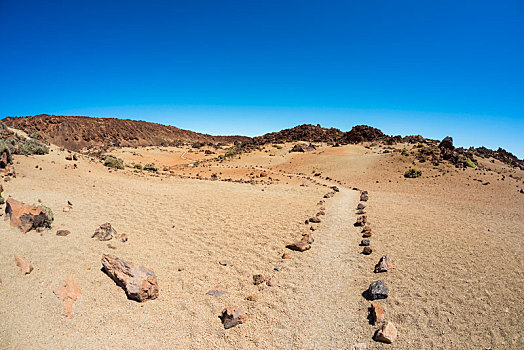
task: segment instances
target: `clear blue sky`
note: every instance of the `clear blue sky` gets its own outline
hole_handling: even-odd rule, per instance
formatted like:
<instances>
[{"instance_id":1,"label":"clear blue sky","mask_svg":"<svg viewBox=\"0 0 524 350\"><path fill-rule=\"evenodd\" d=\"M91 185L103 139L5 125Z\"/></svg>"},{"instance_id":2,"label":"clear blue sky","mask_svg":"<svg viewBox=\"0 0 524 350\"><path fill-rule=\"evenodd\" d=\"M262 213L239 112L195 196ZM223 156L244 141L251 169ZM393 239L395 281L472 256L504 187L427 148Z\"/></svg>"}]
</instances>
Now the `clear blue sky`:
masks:
<instances>
[{"instance_id":1,"label":"clear blue sky","mask_svg":"<svg viewBox=\"0 0 524 350\"><path fill-rule=\"evenodd\" d=\"M524 1L422 1L298 1L201 1L197 0L147 1L58 1L0 0L0 117L41 114L82 115L139 119L167 124L207 133L256 135L309 122L347 130L356 124L371 124L389 134L419 134L438 139L451 134L456 144L505 148L524 158Z\"/></svg>"}]
</instances>

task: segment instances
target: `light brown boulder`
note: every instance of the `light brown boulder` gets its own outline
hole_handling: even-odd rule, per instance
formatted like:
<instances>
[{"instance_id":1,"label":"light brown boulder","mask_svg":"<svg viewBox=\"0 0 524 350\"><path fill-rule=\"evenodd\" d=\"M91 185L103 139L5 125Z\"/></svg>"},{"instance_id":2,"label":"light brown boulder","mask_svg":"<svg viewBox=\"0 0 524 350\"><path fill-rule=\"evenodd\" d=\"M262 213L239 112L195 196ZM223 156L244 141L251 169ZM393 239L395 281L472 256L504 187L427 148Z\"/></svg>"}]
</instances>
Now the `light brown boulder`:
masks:
<instances>
[{"instance_id":1,"label":"light brown boulder","mask_svg":"<svg viewBox=\"0 0 524 350\"><path fill-rule=\"evenodd\" d=\"M379 261L375 266L374 272L376 273L385 272L395 268L395 265L392 263L391 258L389 255L385 255L381 257Z\"/></svg>"},{"instance_id":2,"label":"light brown boulder","mask_svg":"<svg viewBox=\"0 0 524 350\"><path fill-rule=\"evenodd\" d=\"M33 271L33 266L29 263L28 263L20 257L16 255L14 255L15 262L16 264L19 268L22 275L29 274Z\"/></svg>"},{"instance_id":3,"label":"light brown boulder","mask_svg":"<svg viewBox=\"0 0 524 350\"><path fill-rule=\"evenodd\" d=\"M113 238L113 235L116 235L116 230L113 229L110 223L104 223L97 228L91 238L95 238L97 240L101 241L105 241L109 240Z\"/></svg>"},{"instance_id":4,"label":"light brown boulder","mask_svg":"<svg viewBox=\"0 0 524 350\"><path fill-rule=\"evenodd\" d=\"M116 282L120 286L124 289L128 297L129 298L141 302L157 298L159 293L159 289L155 273L149 269L142 266L138 266L130 262L128 262L113 255L108 254L104 254L102 258L103 271Z\"/></svg>"},{"instance_id":5,"label":"light brown boulder","mask_svg":"<svg viewBox=\"0 0 524 350\"><path fill-rule=\"evenodd\" d=\"M396 328L393 323L388 321L375 333L374 340L390 344L391 343L395 341L398 335L397 329Z\"/></svg>"},{"instance_id":6,"label":"light brown boulder","mask_svg":"<svg viewBox=\"0 0 524 350\"><path fill-rule=\"evenodd\" d=\"M39 227L50 227L51 221L46 211L42 208L29 205L11 198L8 198L6 204L5 212L10 221L11 226L19 227L24 233Z\"/></svg>"},{"instance_id":7,"label":"light brown boulder","mask_svg":"<svg viewBox=\"0 0 524 350\"><path fill-rule=\"evenodd\" d=\"M371 317L373 324L376 324L381 323L385 321L385 310L383 306L377 303L371 303L371 308L370 306L371 313Z\"/></svg>"},{"instance_id":8,"label":"light brown boulder","mask_svg":"<svg viewBox=\"0 0 524 350\"><path fill-rule=\"evenodd\" d=\"M56 296L61 299L63 305L65 310L64 315L69 318L73 317L72 309L74 303L77 299L82 293L80 288L71 276L67 276L66 280L57 288L53 291Z\"/></svg>"},{"instance_id":9,"label":"light brown boulder","mask_svg":"<svg viewBox=\"0 0 524 350\"><path fill-rule=\"evenodd\" d=\"M288 253L283 253L282 258L283 259L292 259L292 255Z\"/></svg>"},{"instance_id":10,"label":"light brown boulder","mask_svg":"<svg viewBox=\"0 0 524 350\"><path fill-rule=\"evenodd\" d=\"M57 236L66 236L70 234L71 232L68 230L58 230L56 233Z\"/></svg>"},{"instance_id":11,"label":"light brown boulder","mask_svg":"<svg viewBox=\"0 0 524 350\"><path fill-rule=\"evenodd\" d=\"M220 318L222 322L225 329L228 329L234 327L238 325L246 322L246 317L245 315L239 308L235 307L228 307L223 309Z\"/></svg>"},{"instance_id":12,"label":"light brown boulder","mask_svg":"<svg viewBox=\"0 0 524 350\"><path fill-rule=\"evenodd\" d=\"M302 240L299 241L291 244L289 244L285 247L287 248L295 251L303 252L307 250L311 249L311 245L308 243Z\"/></svg>"}]
</instances>

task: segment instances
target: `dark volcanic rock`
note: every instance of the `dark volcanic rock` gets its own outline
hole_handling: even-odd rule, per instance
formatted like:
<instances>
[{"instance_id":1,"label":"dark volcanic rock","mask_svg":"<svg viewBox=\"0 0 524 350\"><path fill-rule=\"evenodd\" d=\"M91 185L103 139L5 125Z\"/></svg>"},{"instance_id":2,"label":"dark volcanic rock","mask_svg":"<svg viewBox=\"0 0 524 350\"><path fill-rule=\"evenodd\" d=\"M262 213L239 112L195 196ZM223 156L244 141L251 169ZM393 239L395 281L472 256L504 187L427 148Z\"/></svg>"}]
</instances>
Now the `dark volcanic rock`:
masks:
<instances>
[{"instance_id":1,"label":"dark volcanic rock","mask_svg":"<svg viewBox=\"0 0 524 350\"><path fill-rule=\"evenodd\" d=\"M366 292L366 297L370 300L380 299L384 299L388 297L389 291L384 281L380 280L379 280L370 284L369 288Z\"/></svg>"},{"instance_id":2,"label":"dark volcanic rock","mask_svg":"<svg viewBox=\"0 0 524 350\"><path fill-rule=\"evenodd\" d=\"M246 319L245 315L239 308L235 307L227 307L222 310L221 316L219 316L222 322L225 329L228 329L236 326L240 324L245 323Z\"/></svg>"}]
</instances>

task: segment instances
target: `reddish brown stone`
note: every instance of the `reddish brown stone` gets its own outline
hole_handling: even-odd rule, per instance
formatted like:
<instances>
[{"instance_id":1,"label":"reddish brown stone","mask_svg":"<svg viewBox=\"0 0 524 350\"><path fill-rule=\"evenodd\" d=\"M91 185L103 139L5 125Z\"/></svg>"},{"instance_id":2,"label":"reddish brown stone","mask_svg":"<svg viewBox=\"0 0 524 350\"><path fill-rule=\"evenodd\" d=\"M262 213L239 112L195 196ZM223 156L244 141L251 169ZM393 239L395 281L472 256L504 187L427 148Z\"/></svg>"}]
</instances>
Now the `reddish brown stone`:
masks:
<instances>
[{"instance_id":1,"label":"reddish brown stone","mask_svg":"<svg viewBox=\"0 0 524 350\"><path fill-rule=\"evenodd\" d=\"M363 249L362 254L366 255L370 255L372 252L372 248L369 246L365 246Z\"/></svg>"},{"instance_id":2,"label":"reddish brown stone","mask_svg":"<svg viewBox=\"0 0 524 350\"><path fill-rule=\"evenodd\" d=\"M312 244L314 242L314 238L313 238L312 234L308 233L304 233L302 234L302 238L301 240L309 244Z\"/></svg>"},{"instance_id":3,"label":"reddish brown stone","mask_svg":"<svg viewBox=\"0 0 524 350\"><path fill-rule=\"evenodd\" d=\"M69 318L73 317L72 309L74 303L77 299L82 293L80 288L71 276L67 276L66 280L57 288L53 291L56 296L61 299L63 305L65 310L64 315Z\"/></svg>"},{"instance_id":4,"label":"reddish brown stone","mask_svg":"<svg viewBox=\"0 0 524 350\"><path fill-rule=\"evenodd\" d=\"M371 303L370 312L371 310L371 319L373 323L374 324L381 323L385 321L385 310L383 306L377 303Z\"/></svg>"},{"instance_id":5,"label":"reddish brown stone","mask_svg":"<svg viewBox=\"0 0 524 350\"><path fill-rule=\"evenodd\" d=\"M307 250L311 249L311 245L308 243L302 240L299 241L288 245L287 244L286 248L296 251L303 252Z\"/></svg>"},{"instance_id":6,"label":"reddish brown stone","mask_svg":"<svg viewBox=\"0 0 524 350\"><path fill-rule=\"evenodd\" d=\"M392 262L390 256L386 255L385 255L381 257L379 261L375 266L374 272L377 273L382 272L386 272L390 270L395 268L395 266Z\"/></svg>"},{"instance_id":7,"label":"reddish brown stone","mask_svg":"<svg viewBox=\"0 0 524 350\"><path fill-rule=\"evenodd\" d=\"M159 289L155 273L149 269L142 266L137 266L134 264L121 259L113 255L107 254L103 254L102 261L103 268L107 275L113 279L116 283L124 289L128 297L129 298L141 302L157 298L159 293Z\"/></svg>"},{"instance_id":8,"label":"reddish brown stone","mask_svg":"<svg viewBox=\"0 0 524 350\"><path fill-rule=\"evenodd\" d=\"M40 227L50 227L51 221L47 213L44 209L23 203L12 198L8 198L6 206L5 213L9 217L11 226L15 226L20 228L25 233L31 230Z\"/></svg>"},{"instance_id":9,"label":"reddish brown stone","mask_svg":"<svg viewBox=\"0 0 524 350\"><path fill-rule=\"evenodd\" d=\"M283 259L292 259L292 255L288 253L283 253L282 258Z\"/></svg>"},{"instance_id":10,"label":"reddish brown stone","mask_svg":"<svg viewBox=\"0 0 524 350\"><path fill-rule=\"evenodd\" d=\"M15 262L16 264L19 268L22 275L29 274L33 271L33 266L29 263L28 263L20 257L16 255L14 255Z\"/></svg>"},{"instance_id":11,"label":"reddish brown stone","mask_svg":"<svg viewBox=\"0 0 524 350\"><path fill-rule=\"evenodd\" d=\"M56 233L57 236L66 236L70 234L71 232L68 230L58 230Z\"/></svg>"}]
</instances>

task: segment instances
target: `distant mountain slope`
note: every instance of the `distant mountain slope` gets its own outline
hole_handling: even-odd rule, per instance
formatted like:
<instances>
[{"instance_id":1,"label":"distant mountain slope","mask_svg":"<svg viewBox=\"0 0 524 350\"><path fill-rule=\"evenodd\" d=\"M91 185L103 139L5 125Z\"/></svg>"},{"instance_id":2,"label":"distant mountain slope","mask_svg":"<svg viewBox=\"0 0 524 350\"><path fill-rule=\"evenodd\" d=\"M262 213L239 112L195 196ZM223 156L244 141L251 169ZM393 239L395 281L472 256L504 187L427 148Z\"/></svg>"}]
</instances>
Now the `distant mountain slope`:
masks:
<instances>
[{"instance_id":1,"label":"distant mountain slope","mask_svg":"<svg viewBox=\"0 0 524 350\"><path fill-rule=\"evenodd\" d=\"M138 146L161 145L168 146L188 142L210 142L214 143L223 142L246 141L251 138L240 136L215 136L198 133L173 127L149 122L111 118L97 118L73 116L37 115L28 117L8 117L2 120L7 126L22 130L29 133L38 132L40 136L52 143L65 148L77 151L87 146L100 145L129 146Z\"/></svg>"}]
</instances>

